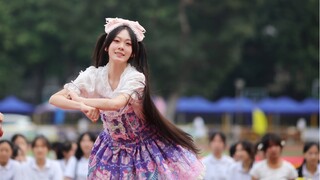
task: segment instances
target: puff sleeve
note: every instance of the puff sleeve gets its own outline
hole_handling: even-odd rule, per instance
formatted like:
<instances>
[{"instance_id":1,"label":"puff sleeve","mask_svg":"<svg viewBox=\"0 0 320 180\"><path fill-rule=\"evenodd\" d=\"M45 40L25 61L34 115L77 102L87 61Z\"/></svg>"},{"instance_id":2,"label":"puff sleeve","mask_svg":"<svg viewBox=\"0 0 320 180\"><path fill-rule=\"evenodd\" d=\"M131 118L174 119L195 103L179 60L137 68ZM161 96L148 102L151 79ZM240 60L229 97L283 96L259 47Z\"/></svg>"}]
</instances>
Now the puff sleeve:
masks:
<instances>
[{"instance_id":1,"label":"puff sleeve","mask_svg":"<svg viewBox=\"0 0 320 180\"><path fill-rule=\"evenodd\" d=\"M145 78L144 74L137 71L133 71L129 73L128 73L124 79L118 91L118 94L122 94L123 93L128 94L134 99L138 99L143 95L143 91L145 86Z\"/></svg>"},{"instance_id":2,"label":"puff sleeve","mask_svg":"<svg viewBox=\"0 0 320 180\"><path fill-rule=\"evenodd\" d=\"M95 88L96 70L98 69L93 66L89 66L85 71L81 71L76 79L73 81L64 85L64 89L69 90L67 91L72 91L76 93L80 96L86 97L93 96L94 94Z\"/></svg>"}]
</instances>

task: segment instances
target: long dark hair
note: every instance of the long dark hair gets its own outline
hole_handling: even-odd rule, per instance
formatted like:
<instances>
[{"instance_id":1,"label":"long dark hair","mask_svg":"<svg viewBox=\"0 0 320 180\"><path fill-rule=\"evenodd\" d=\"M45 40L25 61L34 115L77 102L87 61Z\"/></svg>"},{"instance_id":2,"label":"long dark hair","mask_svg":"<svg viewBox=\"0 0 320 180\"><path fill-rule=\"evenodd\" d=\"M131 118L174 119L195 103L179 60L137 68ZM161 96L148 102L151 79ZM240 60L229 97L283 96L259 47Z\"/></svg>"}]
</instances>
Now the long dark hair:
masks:
<instances>
[{"instance_id":1,"label":"long dark hair","mask_svg":"<svg viewBox=\"0 0 320 180\"><path fill-rule=\"evenodd\" d=\"M255 148L253 144L248 141L244 140L242 141L241 141L236 145L241 144L243 149L243 150L247 152L251 161L250 168L251 168L255 160Z\"/></svg>"},{"instance_id":2,"label":"long dark hair","mask_svg":"<svg viewBox=\"0 0 320 180\"><path fill-rule=\"evenodd\" d=\"M315 142L306 142L304 145L303 150L303 154L305 154L311 147L316 146L319 152L319 143ZM302 177L302 174L303 166L306 162L306 161L305 157L301 165L297 168L298 172L298 177ZM318 162L319 164L319 161Z\"/></svg>"},{"instance_id":3,"label":"long dark hair","mask_svg":"<svg viewBox=\"0 0 320 180\"><path fill-rule=\"evenodd\" d=\"M143 111L145 119L150 123L155 126L160 134L166 139L177 144L182 146L192 151L197 154L199 153L199 149L195 145L193 140L191 136L187 133L178 128L172 123L163 116L161 114L156 107L152 100L150 93L150 87L149 78L148 65L145 48L143 42L138 42L136 37L132 29L127 26L123 25L116 28L108 34L104 34L100 36L97 42L93 55L93 60L95 67L104 66L109 62L109 58L108 54L105 50L105 48L108 48L113 40L119 32L125 29L129 32L129 35L131 39L132 49L132 54L128 61L129 65L130 64L137 69L136 70L144 74L146 80L145 81L144 93L142 98L143 102Z\"/></svg>"},{"instance_id":4,"label":"long dark hair","mask_svg":"<svg viewBox=\"0 0 320 180\"><path fill-rule=\"evenodd\" d=\"M94 143L96 139L96 135L94 133L90 132L84 132L86 133L82 133L79 137L77 143L77 148L75 154L76 159L78 160L82 159L81 158L84 154L83 150L81 148L80 144L83 139L85 135L88 135L91 142L92 141Z\"/></svg>"}]
</instances>

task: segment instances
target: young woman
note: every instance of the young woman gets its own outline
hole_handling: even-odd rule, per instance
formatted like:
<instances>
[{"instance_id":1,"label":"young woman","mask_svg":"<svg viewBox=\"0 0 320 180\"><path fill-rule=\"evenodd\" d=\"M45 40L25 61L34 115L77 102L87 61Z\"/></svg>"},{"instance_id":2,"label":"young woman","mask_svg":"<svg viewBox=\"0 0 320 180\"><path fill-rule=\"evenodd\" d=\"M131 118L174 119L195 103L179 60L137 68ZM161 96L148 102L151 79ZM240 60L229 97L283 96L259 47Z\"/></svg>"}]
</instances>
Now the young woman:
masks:
<instances>
[{"instance_id":1,"label":"young woman","mask_svg":"<svg viewBox=\"0 0 320 180\"><path fill-rule=\"evenodd\" d=\"M18 155L16 159L17 160L22 163L30 162L32 159L33 158L27 155L29 150L29 143L27 139L24 135L20 134L16 134L11 138L11 142L17 146L18 146Z\"/></svg>"},{"instance_id":2,"label":"young woman","mask_svg":"<svg viewBox=\"0 0 320 180\"><path fill-rule=\"evenodd\" d=\"M63 90L59 91L50 98L50 103L64 109L73 109L80 110L86 114L91 120L96 121L101 113L101 118L103 122L104 130L99 136L95 143L90 159L88 179L194 179L199 176L204 168L201 162L197 158L198 151L190 135L177 128L177 127L159 113L151 99L148 66L145 49L142 42L144 37L145 29L137 22L127 20L119 18L106 18L105 34L101 35L97 42L93 57L94 65L88 68L83 72L73 81L65 85Z\"/></svg>"},{"instance_id":3,"label":"young woman","mask_svg":"<svg viewBox=\"0 0 320 180\"><path fill-rule=\"evenodd\" d=\"M250 176L249 172L255 160L255 154L254 145L251 143L247 141L241 141L237 143L235 149L235 153L238 158L239 161L233 164L228 170L228 179L231 180L251 180L251 176Z\"/></svg>"},{"instance_id":4,"label":"young woman","mask_svg":"<svg viewBox=\"0 0 320 180\"><path fill-rule=\"evenodd\" d=\"M203 162L206 167L205 178L203 179L214 180L224 180L228 178L227 170L234 162L232 158L228 156L223 154L225 150L226 146L226 139L225 135L221 132L212 132L209 136L210 148L212 152L211 154L203 158L202 162Z\"/></svg>"},{"instance_id":5,"label":"young woman","mask_svg":"<svg viewBox=\"0 0 320 180\"><path fill-rule=\"evenodd\" d=\"M0 179L7 180L18 180L23 179L20 163L16 161L11 159L11 158L13 154L13 146L14 146L10 141L6 140L0 140Z\"/></svg>"},{"instance_id":6,"label":"young woman","mask_svg":"<svg viewBox=\"0 0 320 180\"><path fill-rule=\"evenodd\" d=\"M298 175L298 177L304 178L312 180L319 180L320 178L320 173L319 154L319 144L315 142L306 142L303 149L304 156L304 160L300 167L297 169Z\"/></svg>"},{"instance_id":7,"label":"young woman","mask_svg":"<svg viewBox=\"0 0 320 180\"><path fill-rule=\"evenodd\" d=\"M93 133L87 132L80 135L77 143L78 147L75 153L75 158L71 159L70 160L70 161L66 167L64 175L65 176L65 180L71 179L76 180L86 180L87 178L88 171L89 159L96 137Z\"/></svg>"},{"instance_id":8,"label":"young woman","mask_svg":"<svg viewBox=\"0 0 320 180\"><path fill-rule=\"evenodd\" d=\"M66 141L62 143L57 143L57 146L55 151L56 155L56 157L58 161L63 172L64 172L69 163L76 157L74 157L75 153L75 149L73 149L73 143L69 141Z\"/></svg>"},{"instance_id":9,"label":"young woman","mask_svg":"<svg viewBox=\"0 0 320 180\"><path fill-rule=\"evenodd\" d=\"M280 137L275 134L269 133L265 135L262 138L258 147L260 149L264 152L265 156L266 159L263 160L259 162L254 165L250 172L250 174L253 180L258 179L266 179L289 180L293 180L297 177L297 173L294 167L290 163L286 161L281 158L281 154L284 144Z\"/></svg>"},{"instance_id":10,"label":"young woman","mask_svg":"<svg viewBox=\"0 0 320 180\"><path fill-rule=\"evenodd\" d=\"M50 148L50 144L47 138L41 135L36 137L33 141L31 145L33 154L35 158L28 163L24 163L23 166L24 180L62 180L63 178L62 171L58 162L47 158Z\"/></svg>"}]
</instances>

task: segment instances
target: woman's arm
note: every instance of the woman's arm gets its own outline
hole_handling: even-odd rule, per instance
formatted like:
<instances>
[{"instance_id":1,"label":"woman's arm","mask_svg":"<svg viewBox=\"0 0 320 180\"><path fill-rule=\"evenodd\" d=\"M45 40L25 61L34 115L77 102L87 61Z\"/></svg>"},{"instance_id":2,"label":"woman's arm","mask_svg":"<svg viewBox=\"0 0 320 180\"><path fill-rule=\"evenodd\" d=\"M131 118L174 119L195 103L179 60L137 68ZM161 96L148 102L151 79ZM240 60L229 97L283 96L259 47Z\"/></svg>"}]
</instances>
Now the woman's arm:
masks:
<instances>
[{"instance_id":1,"label":"woman's arm","mask_svg":"<svg viewBox=\"0 0 320 180\"><path fill-rule=\"evenodd\" d=\"M87 98L79 97L76 93L72 92L69 92L69 94L72 100L79 102L83 102L86 105L91 106L97 108L101 110L109 111L118 110L125 106L127 104L130 97L130 95L124 93L119 95L116 97L111 99L105 98Z\"/></svg>"},{"instance_id":2,"label":"woman's arm","mask_svg":"<svg viewBox=\"0 0 320 180\"><path fill-rule=\"evenodd\" d=\"M98 108L93 107L88 106L90 105L86 105L82 102L78 102L70 99L68 90L63 89L58 92L52 95L49 100L49 103L60 108L64 109L77 110L81 111L90 119L95 122L99 117L100 113Z\"/></svg>"}]
</instances>

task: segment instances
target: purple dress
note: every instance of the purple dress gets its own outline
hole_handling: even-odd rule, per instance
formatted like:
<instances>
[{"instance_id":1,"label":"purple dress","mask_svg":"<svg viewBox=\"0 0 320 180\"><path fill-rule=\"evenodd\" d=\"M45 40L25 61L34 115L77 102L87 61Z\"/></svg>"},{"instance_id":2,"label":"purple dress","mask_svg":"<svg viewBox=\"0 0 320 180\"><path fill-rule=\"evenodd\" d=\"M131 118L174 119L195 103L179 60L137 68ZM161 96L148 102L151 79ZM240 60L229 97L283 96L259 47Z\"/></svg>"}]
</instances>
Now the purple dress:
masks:
<instances>
[{"instance_id":1,"label":"purple dress","mask_svg":"<svg viewBox=\"0 0 320 180\"><path fill-rule=\"evenodd\" d=\"M121 76L118 87L113 91L107 82L108 65L98 68L90 67L79 75L76 80L71 83L65 85L65 88L76 92L80 95L88 97L97 97L112 98L120 94L125 93L130 94L132 98L125 107L117 111L101 111L101 118L103 122L104 129L100 134L95 143L90 157L88 179L127 179L142 179L158 179L162 180L173 179L199 179L203 173L204 167L201 161L197 159L195 154L183 147L165 139L157 132L156 128L145 120L141 112L142 104L139 98L143 92L145 76L129 64Z\"/></svg>"}]
</instances>

